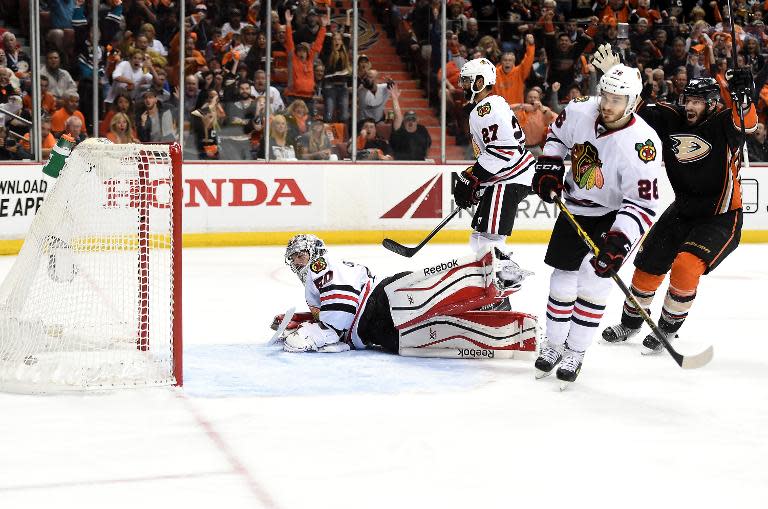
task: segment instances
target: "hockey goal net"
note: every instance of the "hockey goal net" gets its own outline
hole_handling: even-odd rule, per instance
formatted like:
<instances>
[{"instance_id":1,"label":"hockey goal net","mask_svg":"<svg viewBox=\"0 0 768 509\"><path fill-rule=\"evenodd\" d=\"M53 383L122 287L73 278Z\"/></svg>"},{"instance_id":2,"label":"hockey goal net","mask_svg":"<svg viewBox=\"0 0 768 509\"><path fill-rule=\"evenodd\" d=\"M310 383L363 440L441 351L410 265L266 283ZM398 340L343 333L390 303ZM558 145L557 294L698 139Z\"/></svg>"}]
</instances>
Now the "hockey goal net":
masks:
<instances>
[{"instance_id":1,"label":"hockey goal net","mask_svg":"<svg viewBox=\"0 0 768 509\"><path fill-rule=\"evenodd\" d=\"M93 139L76 146L33 221L17 259L0 287L0 390L30 392L95 389L157 385L181 385L181 158L178 144L112 144L105 140Z\"/></svg>"}]
</instances>

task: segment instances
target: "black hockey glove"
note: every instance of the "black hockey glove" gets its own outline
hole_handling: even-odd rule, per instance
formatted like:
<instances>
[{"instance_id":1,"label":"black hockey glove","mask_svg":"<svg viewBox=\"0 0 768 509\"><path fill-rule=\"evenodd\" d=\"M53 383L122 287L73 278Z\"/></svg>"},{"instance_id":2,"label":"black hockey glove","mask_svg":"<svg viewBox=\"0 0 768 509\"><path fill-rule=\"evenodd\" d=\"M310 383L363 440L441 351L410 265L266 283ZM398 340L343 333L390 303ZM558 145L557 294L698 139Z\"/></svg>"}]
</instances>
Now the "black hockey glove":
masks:
<instances>
[{"instance_id":1,"label":"black hockey glove","mask_svg":"<svg viewBox=\"0 0 768 509\"><path fill-rule=\"evenodd\" d=\"M737 69L728 69L725 75L729 92L733 101L746 107L752 102L754 91L754 82L752 73L749 68L739 68Z\"/></svg>"},{"instance_id":2,"label":"black hockey glove","mask_svg":"<svg viewBox=\"0 0 768 509\"><path fill-rule=\"evenodd\" d=\"M533 191L544 201L548 203L553 203L554 201L551 196L552 191L559 197L562 193L565 168L561 158L546 156L540 156L536 164L532 184Z\"/></svg>"},{"instance_id":3,"label":"black hockey glove","mask_svg":"<svg viewBox=\"0 0 768 509\"><path fill-rule=\"evenodd\" d=\"M472 174L472 166L458 174L453 192L454 200L458 208L468 208L479 203L482 192L479 179Z\"/></svg>"},{"instance_id":4,"label":"black hockey glove","mask_svg":"<svg viewBox=\"0 0 768 509\"><path fill-rule=\"evenodd\" d=\"M594 268L596 274L600 277L607 278L611 276L611 271L617 272L620 268L631 247L629 239L621 231L609 231L604 236L599 247L599 255L592 258L591 263Z\"/></svg>"}]
</instances>

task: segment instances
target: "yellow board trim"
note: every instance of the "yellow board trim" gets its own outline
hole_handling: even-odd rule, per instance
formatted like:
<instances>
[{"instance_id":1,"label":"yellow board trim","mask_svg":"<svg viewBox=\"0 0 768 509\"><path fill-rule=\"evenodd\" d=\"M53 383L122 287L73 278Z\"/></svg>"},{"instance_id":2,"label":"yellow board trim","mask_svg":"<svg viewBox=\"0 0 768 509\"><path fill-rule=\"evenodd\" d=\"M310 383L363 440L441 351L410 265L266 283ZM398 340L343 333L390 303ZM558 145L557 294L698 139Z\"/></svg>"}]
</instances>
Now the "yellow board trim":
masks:
<instances>
[{"instance_id":1,"label":"yellow board trim","mask_svg":"<svg viewBox=\"0 0 768 509\"><path fill-rule=\"evenodd\" d=\"M183 247L263 246L284 246L293 235L300 233L314 233L321 237L327 244L379 244L386 237L407 245L416 245L430 232L419 230L385 230L381 231L305 231L283 232L239 232L188 234L183 234ZM525 231L514 231L508 239L508 243L548 243L551 234L551 230L527 230ZM447 230L438 233L430 242L435 243L468 243L470 231ZM768 243L768 231L753 230L742 232L741 243ZM24 240L0 240L0 255L17 255Z\"/></svg>"}]
</instances>

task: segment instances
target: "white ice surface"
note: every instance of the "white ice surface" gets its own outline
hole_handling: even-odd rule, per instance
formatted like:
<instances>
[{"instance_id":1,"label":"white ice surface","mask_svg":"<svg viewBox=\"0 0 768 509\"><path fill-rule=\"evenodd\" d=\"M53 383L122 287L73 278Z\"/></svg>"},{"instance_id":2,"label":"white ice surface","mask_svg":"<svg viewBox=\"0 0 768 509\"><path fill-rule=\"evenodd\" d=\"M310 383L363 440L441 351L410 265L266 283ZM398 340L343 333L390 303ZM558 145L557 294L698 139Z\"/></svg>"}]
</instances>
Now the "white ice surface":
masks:
<instances>
[{"instance_id":1,"label":"white ice surface","mask_svg":"<svg viewBox=\"0 0 768 509\"><path fill-rule=\"evenodd\" d=\"M592 344L579 380L563 394L553 377L535 382L531 362L399 358L371 351L336 354L287 354L265 346L272 317L292 305L303 310L303 293L294 275L282 263L282 248L193 249L184 251L185 387L64 396L25 396L0 394L0 508L277 508L296 509L584 507L593 508L753 508L768 507L768 334L766 245L743 245L711 275L704 278L678 347L681 352L696 352L713 343L715 360L700 370L682 371L668 356L642 357L639 352L640 337L622 345ZM468 246L431 245L409 261L375 246L331 246L334 255L366 264L382 276L468 253ZM537 272L514 297L514 308L543 316L550 273L543 263L544 245L513 246L519 263ZM603 324L618 320L622 298L616 288ZM1 257L0 277L4 277L14 258ZM627 282L632 270L626 267L621 274Z\"/></svg>"}]
</instances>

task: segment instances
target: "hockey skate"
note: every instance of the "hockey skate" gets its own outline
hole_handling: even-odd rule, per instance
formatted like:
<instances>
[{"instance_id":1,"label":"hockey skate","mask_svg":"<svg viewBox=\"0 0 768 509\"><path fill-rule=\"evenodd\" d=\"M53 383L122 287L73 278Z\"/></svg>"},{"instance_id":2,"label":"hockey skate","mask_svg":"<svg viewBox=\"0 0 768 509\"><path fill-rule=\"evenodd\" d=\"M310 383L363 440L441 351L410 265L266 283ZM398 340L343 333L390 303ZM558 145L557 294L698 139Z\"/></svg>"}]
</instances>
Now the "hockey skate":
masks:
<instances>
[{"instance_id":1,"label":"hockey skate","mask_svg":"<svg viewBox=\"0 0 768 509\"><path fill-rule=\"evenodd\" d=\"M642 343L643 348L641 351L641 355L653 355L662 352L664 348L662 344L652 331L644 339ZM677 333L661 331L667 341L671 342L674 339L679 337Z\"/></svg>"},{"instance_id":2,"label":"hockey skate","mask_svg":"<svg viewBox=\"0 0 768 509\"><path fill-rule=\"evenodd\" d=\"M623 342L633 337L638 334L640 329L632 329L620 323L620 324L607 327L603 330L602 335L603 340L609 343L616 343Z\"/></svg>"},{"instance_id":3,"label":"hockey skate","mask_svg":"<svg viewBox=\"0 0 768 509\"><path fill-rule=\"evenodd\" d=\"M566 389L570 384L574 382L580 372L585 352L576 351L566 347L564 352L562 361L556 373L557 378L562 382L560 388L561 391Z\"/></svg>"},{"instance_id":4,"label":"hockey skate","mask_svg":"<svg viewBox=\"0 0 768 509\"><path fill-rule=\"evenodd\" d=\"M565 347L564 345L553 345L548 341L544 341L541 348L539 357L535 360L536 379L540 379L549 375L557 364L562 360Z\"/></svg>"},{"instance_id":5,"label":"hockey skate","mask_svg":"<svg viewBox=\"0 0 768 509\"><path fill-rule=\"evenodd\" d=\"M482 311L511 311L511 304L508 296L502 299L497 301L480 307L479 310Z\"/></svg>"}]
</instances>

